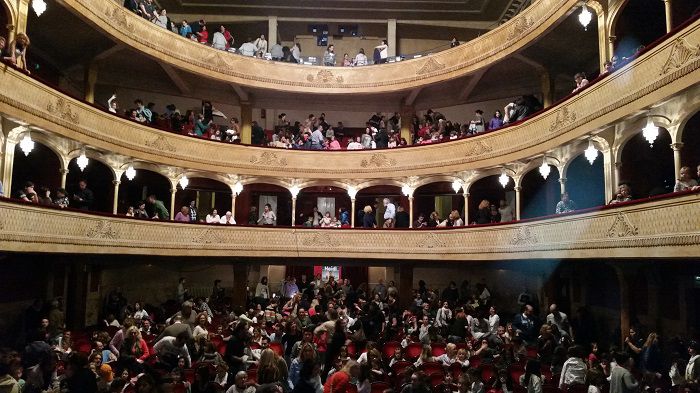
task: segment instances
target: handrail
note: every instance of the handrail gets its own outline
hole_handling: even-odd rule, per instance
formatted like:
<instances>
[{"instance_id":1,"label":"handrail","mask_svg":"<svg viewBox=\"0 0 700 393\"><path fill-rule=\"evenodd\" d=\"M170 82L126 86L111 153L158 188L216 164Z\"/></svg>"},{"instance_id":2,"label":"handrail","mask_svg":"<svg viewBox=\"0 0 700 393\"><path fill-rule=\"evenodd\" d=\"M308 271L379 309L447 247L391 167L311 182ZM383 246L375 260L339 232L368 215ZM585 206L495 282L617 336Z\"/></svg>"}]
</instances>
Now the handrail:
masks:
<instances>
[{"instance_id":1,"label":"handrail","mask_svg":"<svg viewBox=\"0 0 700 393\"><path fill-rule=\"evenodd\" d=\"M328 250L347 258L434 260L439 253L441 260L472 260L550 258L586 258L594 254L599 258L698 255L700 251L700 229L691 218L700 214L700 198L698 192L684 192L610 207L547 218L514 223L439 230L399 230L335 229L260 227L194 224L133 219L50 208L0 199L0 247L7 251L27 252L32 251L101 254L119 254L205 256L328 257Z\"/></svg>"},{"instance_id":2,"label":"handrail","mask_svg":"<svg viewBox=\"0 0 700 393\"><path fill-rule=\"evenodd\" d=\"M188 169L256 176L277 176L282 168L288 177L340 178L357 179L396 177L397 172L408 177L481 168L526 158L586 134L597 128L606 126L634 111L642 109L696 84L699 64L692 55L677 58L679 51L700 41L700 25L696 19L615 72L573 96L523 122L474 137L444 143L423 145L413 148L343 152L343 160L328 161L325 167L318 167L318 152L303 150L298 151L222 144L208 140L204 141L164 132L109 114L105 110L71 98L9 67L0 74L0 111L9 117L19 119L61 136L81 142L98 149L146 161ZM415 153L420 153L421 160L417 161ZM633 77L640 74L648 75L644 78Z\"/></svg>"},{"instance_id":3,"label":"handrail","mask_svg":"<svg viewBox=\"0 0 700 393\"><path fill-rule=\"evenodd\" d=\"M393 92L410 89L452 79L469 74L503 59L528 45L556 26L564 18L579 0L538 0L513 19L477 38L454 48L424 57L372 67L370 71L362 67L322 67L283 63L273 63L266 60L230 55L222 51L196 43L161 29L154 28L153 24L131 13L115 2L108 1L96 6L92 0L59 0L61 4L114 39L160 61L205 77L246 86L307 94L312 93L335 94Z\"/></svg>"}]
</instances>

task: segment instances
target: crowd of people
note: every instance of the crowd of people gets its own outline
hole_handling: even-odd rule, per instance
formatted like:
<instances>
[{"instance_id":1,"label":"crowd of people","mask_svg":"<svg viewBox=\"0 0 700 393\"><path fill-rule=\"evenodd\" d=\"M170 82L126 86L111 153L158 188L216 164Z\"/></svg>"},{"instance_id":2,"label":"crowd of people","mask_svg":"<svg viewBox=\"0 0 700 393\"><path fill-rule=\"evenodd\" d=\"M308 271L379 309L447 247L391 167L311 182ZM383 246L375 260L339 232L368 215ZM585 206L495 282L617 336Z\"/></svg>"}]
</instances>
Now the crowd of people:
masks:
<instances>
[{"instance_id":1,"label":"crowd of people","mask_svg":"<svg viewBox=\"0 0 700 393\"><path fill-rule=\"evenodd\" d=\"M416 393L512 393L573 392L609 393L698 391L700 376L700 343L676 337L663 342L653 328L644 336L639 325L631 327L622 340L611 336L596 337L587 309L579 309L572 320L553 303L540 314L536 295L525 289L502 309L520 308L516 315L502 314L485 281L472 286L467 280L458 287L454 281L442 290L432 289L421 279L412 293L400 293L394 282L380 280L372 289L363 283L354 287L348 279L313 277L287 277L279 287L272 287L264 276L256 286L246 288L246 299L236 299L241 306L232 306L233 301L217 279L208 298L189 296L186 278L180 278L172 300L156 307L137 301L128 302L119 288L110 291L103 304L101 322L87 330L72 331L66 326L61 298L45 306L38 300L25 312L23 337L27 340L23 351L0 350L0 390L4 392L103 392L354 393L389 392Z\"/></svg>"}]
</instances>

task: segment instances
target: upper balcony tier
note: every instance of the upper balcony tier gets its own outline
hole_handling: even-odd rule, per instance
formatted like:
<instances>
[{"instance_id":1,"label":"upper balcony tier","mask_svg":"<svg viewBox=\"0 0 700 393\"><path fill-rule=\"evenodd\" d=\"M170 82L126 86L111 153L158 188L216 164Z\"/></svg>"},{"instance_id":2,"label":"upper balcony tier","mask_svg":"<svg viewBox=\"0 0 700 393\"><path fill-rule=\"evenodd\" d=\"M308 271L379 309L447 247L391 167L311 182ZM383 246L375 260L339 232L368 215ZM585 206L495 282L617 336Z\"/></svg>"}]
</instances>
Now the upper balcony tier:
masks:
<instances>
[{"instance_id":1,"label":"upper balcony tier","mask_svg":"<svg viewBox=\"0 0 700 393\"><path fill-rule=\"evenodd\" d=\"M157 26L123 8L120 2L83 0L59 0L67 9L106 34L115 41L149 56L162 63L179 68L200 76L253 89L283 90L289 93L316 94L366 94L393 93L449 81L472 74L498 62L530 45L558 25L574 8L580 0L537 0L513 19L477 38L454 48L419 58L371 67L322 67L269 61L236 55L193 42Z\"/></svg>"},{"instance_id":2,"label":"upper balcony tier","mask_svg":"<svg viewBox=\"0 0 700 393\"><path fill-rule=\"evenodd\" d=\"M322 179L385 179L400 176L420 176L494 167L507 162L524 161L574 140L596 133L659 104L697 85L700 80L700 21L695 20L646 51L633 61L579 93L521 123L475 137L444 143L406 148L364 151L303 151L232 145L177 135L120 118L92 105L72 98L14 69L6 68L0 75L0 112L9 119L59 136L104 153L180 168L238 175ZM697 109L692 104L667 116L670 126L682 123L688 112L693 113Z\"/></svg>"}]
</instances>

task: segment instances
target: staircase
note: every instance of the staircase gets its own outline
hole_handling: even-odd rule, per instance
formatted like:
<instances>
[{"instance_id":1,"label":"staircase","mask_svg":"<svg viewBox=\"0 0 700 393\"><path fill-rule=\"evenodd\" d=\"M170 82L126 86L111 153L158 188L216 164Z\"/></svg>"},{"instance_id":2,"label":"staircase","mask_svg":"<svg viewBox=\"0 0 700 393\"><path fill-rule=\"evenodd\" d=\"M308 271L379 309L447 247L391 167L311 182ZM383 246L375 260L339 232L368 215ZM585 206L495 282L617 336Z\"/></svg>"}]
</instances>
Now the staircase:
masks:
<instances>
[{"instance_id":1,"label":"staircase","mask_svg":"<svg viewBox=\"0 0 700 393\"><path fill-rule=\"evenodd\" d=\"M514 17L531 4L532 0L512 0L510 4L499 20L499 24L503 24Z\"/></svg>"}]
</instances>

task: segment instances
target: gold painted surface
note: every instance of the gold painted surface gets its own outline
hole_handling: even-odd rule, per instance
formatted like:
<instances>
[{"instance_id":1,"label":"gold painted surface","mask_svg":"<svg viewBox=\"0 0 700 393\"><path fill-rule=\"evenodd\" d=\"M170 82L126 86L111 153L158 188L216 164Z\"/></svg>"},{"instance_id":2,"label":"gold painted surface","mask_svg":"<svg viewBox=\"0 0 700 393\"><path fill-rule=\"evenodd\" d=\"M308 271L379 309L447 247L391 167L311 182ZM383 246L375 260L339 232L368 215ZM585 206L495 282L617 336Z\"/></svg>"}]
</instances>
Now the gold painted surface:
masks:
<instances>
[{"instance_id":1,"label":"gold painted surface","mask_svg":"<svg viewBox=\"0 0 700 393\"><path fill-rule=\"evenodd\" d=\"M538 0L510 21L479 37L457 47L424 57L380 66L364 67L324 67L272 62L227 53L192 41L158 27L121 7L121 3L108 0L58 0L68 9L118 41L158 60L206 77L251 87L307 93L341 94L390 92L414 88L459 77L495 63L523 48L549 31L577 4L579 0Z\"/></svg>"},{"instance_id":2,"label":"gold painted surface","mask_svg":"<svg viewBox=\"0 0 700 393\"><path fill-rule=\"evenodd\" d=\"M0 201L0 250L21 252L74 253L246 257L263 256L298 257L328 257L328 248L332 249L334 255L350 258L386 260L491 260L545 258L685 257L700 255L700 229L696 219L700 214L700 195L693 194L611 209L517 224L447 230L334 230L194 225L91 215Z\"/></svg>"},{"instance_id":3,"label":"gold painted surface","mask_svg":"<svg viewBox=\"0 0 700 393\"><path fill-rule=\"evenodd\" d=\"M11 119L18 119L57 135L83 143L96 149L158 164L225 175L229 174L306 179L395 179L399 176L421 176L484 168L525 159L552 149L621 120L631 113L645 109L689 88L696 88L700 78L700 52L687 49L700 46L700 21L696 21L614 74L553 109L516 126L472 138L447 143L385 150L328 152L273 149L225 144L178 135L139 125L68 97L12 69L6 68L0 74L0 112Z\"/></svg>"}]
</instances>

